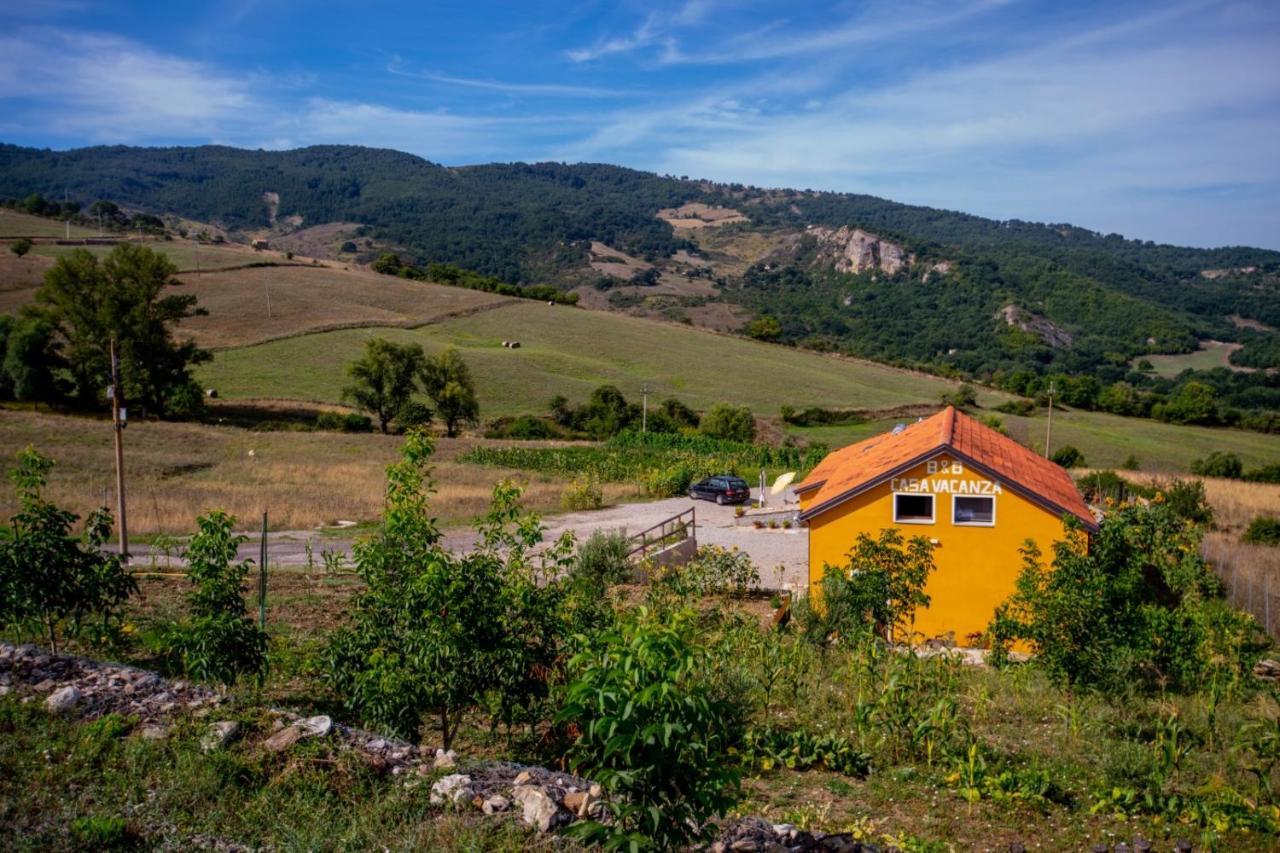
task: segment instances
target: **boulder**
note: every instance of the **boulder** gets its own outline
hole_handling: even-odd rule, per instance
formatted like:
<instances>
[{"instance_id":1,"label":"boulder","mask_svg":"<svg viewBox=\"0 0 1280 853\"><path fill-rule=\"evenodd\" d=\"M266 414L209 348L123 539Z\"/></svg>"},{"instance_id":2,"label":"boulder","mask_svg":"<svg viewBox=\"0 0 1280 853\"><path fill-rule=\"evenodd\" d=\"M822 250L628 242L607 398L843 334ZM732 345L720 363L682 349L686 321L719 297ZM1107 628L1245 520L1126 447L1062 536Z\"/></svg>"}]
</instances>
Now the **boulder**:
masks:
<instances>
[{"instance_id":1,"label":"boulder","mask_svg":"<svg viewBox=\"0 0 1280 853\"><path fill-rule=\"evenodd\" d=\"M201 740L201 747L203 751L208 752L223 748L238 736L240 731L240 724L236 721L219 721L212 724L207 732Z\"/></svg>"},{"instance_id":2,"label":"boulder","mask_svg":"<svg viewBox=\"0 0 1280 853\"><path fill-rule=\"evenodd\" d=\"M456 804L463 802L471 796L470 785L472 780L469 776L461 774L452 774L442 778L432 785L429 800L432 805Z\"/></svg>"},{"instance_id":3,"label":"boulder","mask_svg":"<svg viewBox=\"0 0 1280 853\"><path fill-rule=\"evenodd\" d=\"M507 811L510 806L510 801L504 796L495 794L484 800L481 805L481 810L487 815L491 815Z\"/></svg>"},{"instance_id":4,"label":"boulder","mask_svg":"<svg viewBox=\"0 0 1280 853\"><path fill-rule=\"evenodd\" d=\"M319 715L301 720L295 724L300 731L301 737L326 737L333 731L333 723L331 718L325 715Z\"/></svg>"},{"instance_id":5,"label":"boulder","mask_svg":"<svg viewBox=\"0 0 1280 853\"><path fill-rule=\"evenodd\" d=\"M512 799L522 806L522 819L525 824L535 828L540 832L547 832L565 823L570 819L568 813L562 811L555 801L543 788L532 785L517 785L512 792Z\"/></svg>"},{"instance_id":6,"label":"boulder","mask_svg":"<svg viewBox=\"0 0 1280 853\"><path fill-rule=\"evenodd\" d=\"M447 769L455 767L457 763L457 756L454 750L437 749L434 757L433 767L437 769Z\"/></svg>"},{"instance_id":7,"label":"boulder","mask_svg":"<svg viewBox=\"0 0 1280 853\"><path fill-rule=\"evenodd\" d=\"M296 726L288 726L278 731L263 742L263 746L267 751L275 753L282 752L297 743L302 737L302 730Z\"/></svg>"},{"instance_id":8,"label":"boulder","mask_svg":"<svg viewBox=\"0 0 1280 853\"><path fill-rule=\"evenodd\" d=\"M46 707L51 712L60 714L68 712L75 708L82 700L83 696L80 690L73 686L67 686L53 692L46 698Z\"/></svg>"}]
</instances>

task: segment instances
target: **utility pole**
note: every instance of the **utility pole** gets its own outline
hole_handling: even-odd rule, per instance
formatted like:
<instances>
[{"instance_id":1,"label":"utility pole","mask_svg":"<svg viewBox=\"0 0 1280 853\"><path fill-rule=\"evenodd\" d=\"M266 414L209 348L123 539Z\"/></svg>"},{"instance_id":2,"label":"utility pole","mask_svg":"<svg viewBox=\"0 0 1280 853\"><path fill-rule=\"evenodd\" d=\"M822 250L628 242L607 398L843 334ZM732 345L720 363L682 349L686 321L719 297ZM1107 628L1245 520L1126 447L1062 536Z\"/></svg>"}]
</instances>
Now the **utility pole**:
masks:
<instances>
[{"instance_id":1,"label":"utility pole","mask_svg":"<svg viewBox=\"0 0 1280 853\"><path fill-rule=\"evenodd\" d=\"M1049 458L1050 454L1050 450L1053 408L1053 398L1056 390L1055 384L1052 380L1048 391L1048 398L1049 402L1048 409L1048 417L1046 429L1046 441L1044 454L1045 458Z\"/></svg>"},{"instance_id":2,"label":"utility pole","mask_svg":"<svg viewBox=\"0 0 1280 853\"><path fill-rule=\"evenodd\" d=\"M647 396L650 391L646 383L642 387L642 434L647 434Z\"/></svg>"},{"instance_id":3,"label":"utility pole","mask_svg":"<svg viewBox=\"0 0 1280 853\"><path fill-rule=\"evenodd\" d=\"M111 337L109 344L109 350L111 369L111 384L109 394L111 400L116 470L117 505L120 554L125 563L129 561L123 446L123 434L127 421L127 411L121 404L119 372L119 362L115 337Z\"/></svg>"}]
</instances>

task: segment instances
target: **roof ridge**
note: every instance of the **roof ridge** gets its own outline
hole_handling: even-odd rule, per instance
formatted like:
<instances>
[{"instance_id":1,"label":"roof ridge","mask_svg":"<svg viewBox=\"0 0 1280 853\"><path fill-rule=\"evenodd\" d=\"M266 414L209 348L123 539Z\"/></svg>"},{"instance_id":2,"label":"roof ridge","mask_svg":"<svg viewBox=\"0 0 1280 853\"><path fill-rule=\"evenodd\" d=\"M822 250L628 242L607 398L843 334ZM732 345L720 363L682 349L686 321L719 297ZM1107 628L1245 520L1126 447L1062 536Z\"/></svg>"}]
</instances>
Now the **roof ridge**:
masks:
<instances>
[{"instance_id":1,"label":"roof ridge","mask_svg":"<svg viewBox=\"0 0 1280 853\"><path fill-rule=\"evenodd\" d=\"M956 418L956 408L950 405L943 411L941 443L948 446L952 446L954 442L954 434Z\"/></svg>"}]
</instances>

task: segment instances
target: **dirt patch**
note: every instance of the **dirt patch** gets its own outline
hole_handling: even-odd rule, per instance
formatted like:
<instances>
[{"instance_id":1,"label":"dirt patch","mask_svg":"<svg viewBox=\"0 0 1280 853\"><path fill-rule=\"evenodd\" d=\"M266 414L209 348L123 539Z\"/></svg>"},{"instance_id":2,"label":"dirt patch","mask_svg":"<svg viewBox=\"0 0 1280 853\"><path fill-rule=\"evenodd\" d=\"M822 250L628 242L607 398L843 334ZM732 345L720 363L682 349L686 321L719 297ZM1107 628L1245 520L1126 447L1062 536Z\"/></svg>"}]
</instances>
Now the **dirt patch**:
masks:
<instances>
[{"instance_id":1,"label":"dirt patch","mask_svg":"<svg viewBox=\"0 0 1280 853\"><path fill-rule=\"evenodd\" d=\"M744 307L724 302L710 302L703 305L690 307L686 312L692 323L696 326L722 332L736 331L752 316L752 312Z\"/></svg>"},{"instance_id":2,"label":"dirt patch","mask_svg":"<svg viewBox=\"0 0 1280 853\"><path fill-rule=\"evenodd\" d=\"M741 222L749 222L748 218L736 209L708 205L700 202L691 202L676 208L668 208L657 211L656 217L670 223L674 228L693 230Z\"/></svg>"},{"instance_id":3,"label":"dirt patch","mask_svg":"<svg viewBox=\"0 0 1280 853\"><path fill-rule=\"evenodd\" d=\"M334 222L301 229L287 234L274 235L271 239L272 247L306 257L335 260L341 256L339 250L344 241L355 240L359 244L356 234L360 226L358 223Z\"/></svg>"},{"instance_id":4,"label":"dirt patch","mask_svg":"<svg viewBox=\"0 0 1280 853\"><path fill-rule=\"evenodd\" d=\"M633 257L597 241L592 241L590 251L591 259L589 264L592 269L602 274L626 280L634 278L638 273L651 269L653 265L639 258Z\"/></svg>"},{"instance_id":5,"label":"dirt patch","mask_svg":"<svg viewBox=\"0 0 1280 853\"><path fill-rule=\"evenodd\" d=\"M1259 321L1237 315L1229 315L1228 319L1238 328L1266 332L1276 332L1280 330L1274 327Z\"/></svg>"}]
</instances>

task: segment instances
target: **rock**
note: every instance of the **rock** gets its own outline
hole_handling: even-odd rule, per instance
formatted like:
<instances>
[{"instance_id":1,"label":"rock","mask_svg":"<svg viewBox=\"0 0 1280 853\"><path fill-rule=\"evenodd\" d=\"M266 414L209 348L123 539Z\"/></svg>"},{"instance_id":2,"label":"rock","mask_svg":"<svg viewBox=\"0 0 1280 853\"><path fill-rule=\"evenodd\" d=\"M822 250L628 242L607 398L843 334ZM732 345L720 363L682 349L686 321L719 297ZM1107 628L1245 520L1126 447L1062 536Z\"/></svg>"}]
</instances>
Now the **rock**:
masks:
<instances>
[{"instance_id":1,"label":"rock","mask_svg":"<svg viewBox=\"0 0 1280 853\"><path fill-rule=\"evenodd\" d=\"M532 780L532 773L526 769L517 774L513 781L513 785L518 786L529 784Z\"/></svg>"},{"instance_id":2,"label":"rock","mask_svg":"<svg viewBox=\"0 0 1280 853\"><path fill-rule=\"evenodd\" d=\"M1260 679L1270 681L1280 680L1280 662L1270 659L1261 659L1255 665L1253 669L1254 676Z\"/></svg>"},{"instance_id":3,"label":"rock","mask_svg":"<svg viewBox=\"0 0 1280 853\"><path fill-rule=\"evenodd\" d=\"M279 730L263 742L263 748L270 752L276 753L284 751L299 741L302 737L302 731L296 726L289 726Z\"/></svg>"},{"instance_id":4,"label":"rock","mask_svg":"<svg viewBox=\"0 0 1280 853\"><path fill-rule=\"evenodd\" d=\"M209 730L201 740L201 747L203 751L208 752L223 748L238 736L240 731L240 724L236 721L219 721L212 724Z\"/></svg>"},{"instance_id":5,"label":"rock","mask_svg":"<svg viewBox=\"0 0 1280 853\"><path fill-rule=\"evenodd\" d=\"M470 789L471 777L461 774L451 774L440 779L432 786L429 800L432 805L455 804L465 801L471 794Z\"/></svg>"},{"instance_id":6,"label":"rock","mask_svg":"<svg viewBox=\"0 0 1280 853\"><path fill-rule=\"evenodd\" d=\"M495 794L482 801L481 808L484 814L491 815L507 811L510 807L510 801L504 796Z\"/></svg>"},{"instance_id":7,"label":"rock","mask_svg":"<svg viewBox=\"0 0 1280 853\"><path fill-rule=\"evenodd\" d=\"M560 810L559 806L543 788L533 785L517 785L512 792L512 799L521 805L523 810L522 819L525 824L535 828L540 832L547 832L565 822L568 815Z\"/></svg>"},{"instance_id":8,"label":"rock","mask_svg":"<svg viewBox=\"0 0 1280 853\"><path fill-rule=\"evenodd\" d=\"M295 725L299 730L302 737L326 737L333 731L333 723L331 718L325 715L319 715L299 721Z\"/></svg>"},{"instance_id":9,"label":"rock","mask_svg":"<svg viewBox=\"0 0 1280 853\"><path fill-rule=\"evenodd\" d=\"M83 696L79 689L73 686L66 686L52 693L46 700L46 707L51 712L61 714L71 710L82 701Z\"/></svg>"},{"instance_id":10,"label":"rock","mask_svg":"<svg viewBox=\"0 0 1280 853\"><path fill-rule=\"evenodd\" d=\"M446 769L455 767L457 762L457 756L455 750L449 750L437 749L433 763L433 767L437 769Z\"/></svg>"},{"instance_id":11,"label":"rock","mask_svg":"<svg viewBox=\"0 0 1280 853\"><path fill-rule=\"evenodd\" d=\"M52 679L44 679L32 687L33 691L39 693L46 693L52 691L57 685Z\"/></svg>"},{"instance_id":12,"label":"rock","mask_svg":"<svg viewBox=\"0 0 1280 853\"><path fill-rule=\"evenodd\" d=\"M9 685L5 684L0 684L0 697L6 696L10 693L11 689Z\"/></svg>"},{"instance_id":13,"label":"rock","mask_svg":"<svg viewBox=\"0 0 1280 853\"><path fill-rule=\"evenodd\" d=\"M147 724L140 727L137 733L139 737L149 740L162 740L168 737L169 733L169 728L161 724Z\"/></svg>"}]
</instances>

